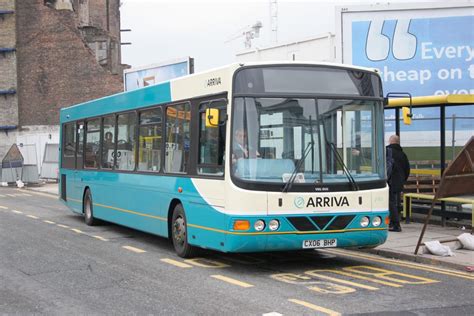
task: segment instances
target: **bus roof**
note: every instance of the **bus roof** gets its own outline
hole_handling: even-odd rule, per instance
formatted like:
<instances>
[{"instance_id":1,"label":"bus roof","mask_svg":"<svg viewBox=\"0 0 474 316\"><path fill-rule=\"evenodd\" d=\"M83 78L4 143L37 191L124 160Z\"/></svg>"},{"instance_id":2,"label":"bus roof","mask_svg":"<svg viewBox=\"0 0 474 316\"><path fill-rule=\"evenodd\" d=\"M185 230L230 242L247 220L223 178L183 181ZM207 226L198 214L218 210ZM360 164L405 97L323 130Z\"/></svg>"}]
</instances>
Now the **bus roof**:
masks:
<instances>
[{"instance_id":1,"label":"bus roof","mask_svg":"<svg viewBox=\"0 0 474 316\"><path fill-rule=\"evenodd\" d=\"M132 91L127 91L108 96L60 109L60 123L96 116L105 115L111 113L132 110L139 108L188 99L200 95L211 95L230 91L233 72L239 68L249 66L293 65L306 65L323 66L347 69L352 69L371 72L377 72L373 69L335 63L315 62L276 61L272 62L254 62L236 63L177 78L155 85L137 89ZM209 85L208 80L212 80L216 78L220 79L220 85Z\"/></svg>"}]
</instances>

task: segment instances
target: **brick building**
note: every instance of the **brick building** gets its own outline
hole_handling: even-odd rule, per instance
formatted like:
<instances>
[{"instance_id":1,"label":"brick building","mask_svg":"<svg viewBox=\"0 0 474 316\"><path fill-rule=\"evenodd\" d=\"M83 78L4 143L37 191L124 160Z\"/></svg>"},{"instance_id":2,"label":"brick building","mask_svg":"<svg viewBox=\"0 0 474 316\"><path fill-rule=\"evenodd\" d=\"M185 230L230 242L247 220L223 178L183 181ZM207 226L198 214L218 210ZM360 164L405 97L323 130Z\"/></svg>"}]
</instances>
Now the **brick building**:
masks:
<instances>
[{"instance_id":1,"label":"brick building","mask_svg":"<svg viewBox=\"0 0 474 316\"><path fill-rule=\"evenodd\" d=\"M120 0L0 0L0 161L13 143L35 143L37 148L38 163L42 156L42 148L45 142L58 142L59 108L123 91L122 75L124 67L121 63L120 44Z\"/></svg>"}]
</instances>

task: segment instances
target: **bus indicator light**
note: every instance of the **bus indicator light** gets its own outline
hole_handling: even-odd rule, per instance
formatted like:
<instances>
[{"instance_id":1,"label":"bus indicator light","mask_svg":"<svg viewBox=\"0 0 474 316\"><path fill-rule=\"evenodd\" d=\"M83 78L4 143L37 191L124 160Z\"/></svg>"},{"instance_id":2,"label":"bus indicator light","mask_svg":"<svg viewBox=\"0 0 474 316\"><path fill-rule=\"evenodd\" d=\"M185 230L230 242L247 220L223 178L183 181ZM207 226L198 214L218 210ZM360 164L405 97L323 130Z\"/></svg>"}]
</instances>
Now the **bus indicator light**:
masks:
<instances>
[{"instance_id":1,"label":"bus indicator light","mask_svg":"<svg viewBox=\"0 0 474 316\"><path fill-rule=\"evenodd\" d=\"M179 193L182 193L183 191L182 187L179 187L178 190Z\"/></svg>"},{"instance_id":2,"label":"bus indicator light","mask_svg":"<svg viewBox=\"0 0 474 316\"><path fill-rule=\"evenodd\" d=\"M234 221L233 229L236 230L249 230L250 226L250 222L247 220L238 220Z\"/></svg>"},{"instance_id":3,"label":"bus indicator light","mask_svg":"<svg viewBox=\"0 0 474 316\"><path fill-rule=\"evenodd\" d=\"M390 224L390 219L388 215L385 219L385 224L388 225Z\"/></svg>"}]
</instances>

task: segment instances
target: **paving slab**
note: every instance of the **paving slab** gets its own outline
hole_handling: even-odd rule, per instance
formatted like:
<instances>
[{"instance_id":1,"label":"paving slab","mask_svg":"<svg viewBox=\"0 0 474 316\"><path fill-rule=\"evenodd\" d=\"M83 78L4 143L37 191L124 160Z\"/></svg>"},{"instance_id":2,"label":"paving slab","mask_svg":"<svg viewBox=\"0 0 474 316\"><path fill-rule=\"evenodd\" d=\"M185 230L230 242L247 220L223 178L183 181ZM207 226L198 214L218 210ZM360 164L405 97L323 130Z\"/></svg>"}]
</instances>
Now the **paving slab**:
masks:
<instances>
[{"instance_id":1,"label":"paving slab","mask_svg":"<svg viewBox=\"0 0 474 316\"><path fill-rule=\"evenodd\" d=\"M422 230L423 224L413 222L409 224L402 224L402 232L389 232L388 239L384 244L372 249L366 249L362 251L373 253L381 256L406 260L417 262L444 266L465 271L474 266L474 251L463 249L458 249L461 244L454 241L456 237L462 234L470 231L465 229L453 227L444 227L437 225L428 225L424 235L423 242L435 240L439 240L443 245L448 245L455 255L451 257L444 257L431 254L421 246L418 254L414 254L415 249Z\"/></svg>"}]
</instances>

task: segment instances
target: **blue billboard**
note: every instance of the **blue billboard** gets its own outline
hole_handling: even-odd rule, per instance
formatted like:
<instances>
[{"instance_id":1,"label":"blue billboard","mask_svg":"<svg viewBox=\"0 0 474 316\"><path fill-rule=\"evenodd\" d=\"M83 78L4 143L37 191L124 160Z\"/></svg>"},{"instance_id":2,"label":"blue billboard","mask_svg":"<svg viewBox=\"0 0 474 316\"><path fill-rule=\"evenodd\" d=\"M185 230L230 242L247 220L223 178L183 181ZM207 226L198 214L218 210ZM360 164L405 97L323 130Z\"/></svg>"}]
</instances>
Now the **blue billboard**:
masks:
<instances>
[{"instance_id":1,"label":"blue billboard","mask_svg":"<svg viewBox=\"0 0 474 316\"><path fill-rule=\"evenodd\" d=\"M385 92L410 92L413 96L451 94L474 94L474 16L459 16L428 18L368 21L352 21L352 63L358 65L379 68L385 88Z\"/></svg>"},{"instance_id":2,"label":"blue billboard","mask_svg":"<svg viewBox=\"0 0 474 316\"><path fill-rule=\"evenodd\" d=\"M124 71L124 90L129 91L148 86L157 84L162 82L193 73L193 58L188 57L183 59L170 61L134 69L129 69Z\"/></svg>"},{"instance_id":3,"label":"blue billboard","mask_svg":"<svg viewBox=\"0 0 474 316\"><path fill-rule=\"evenodd\" d=\"M380 17L369 21L359 20L351 22L352 57L352 64L379 69L384 85L384 94L391 92L407 92L414 96L458 94L474 94L474 15L460 16L415 18L393 18L384 19ZM427 109L414 109L414 119L420 120L411 126L405 126L404 130L411 131L439 130L439 110L433 108ZM474 109L470 107L459 107L455 114L462 117L473 117ZM386 112L386 128L393 127L393 112ZM472 126L462 126L458 124L457 129L472 130Z\"/></svg>"}]
</instances>

